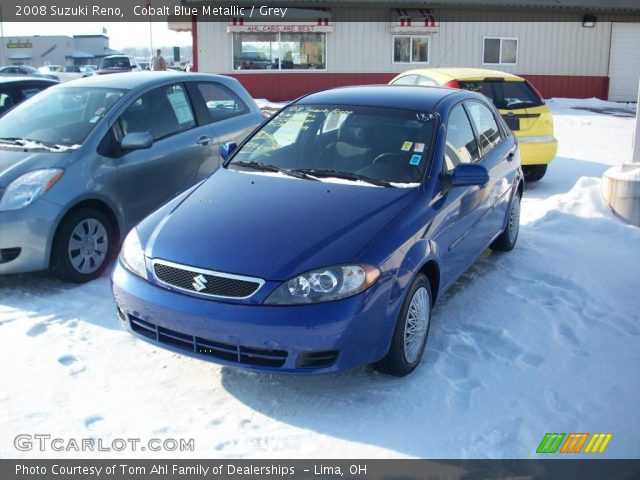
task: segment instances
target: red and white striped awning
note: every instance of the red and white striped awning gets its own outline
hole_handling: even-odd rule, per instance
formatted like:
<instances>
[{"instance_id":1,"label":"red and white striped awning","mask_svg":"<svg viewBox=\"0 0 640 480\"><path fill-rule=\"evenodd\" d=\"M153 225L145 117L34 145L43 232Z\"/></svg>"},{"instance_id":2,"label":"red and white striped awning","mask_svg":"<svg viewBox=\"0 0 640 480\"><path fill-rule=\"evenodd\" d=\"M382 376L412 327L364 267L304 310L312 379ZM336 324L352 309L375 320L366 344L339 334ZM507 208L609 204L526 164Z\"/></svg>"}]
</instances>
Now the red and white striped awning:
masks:
<instances>
[{"instance_id":1,"label":"red and white striped awning","mask_svg":"<svg viewBox=\"0 0 640 480\"><path fill-rule=\"evenodd\" d=\"M411 34L416 33L418 34L431 33L439 31L439 24L432 10L428 9L392 9L391 32L395 34Z\"/></svg>"},{"instance_id":2,"label":"red and white striped awning","mask_svg":"<svg viewBox=\"0 0 640 480\"><path fill-rule=\"evenodd\" d=\"M256 21L255 18L239 17L234 17L228 22L227 32L234 32L271 33L277 32L290 33L333 32L333 27L331 11L324 9L302 8L288 8L286 16L284 18L280 16L268 17L262 16Z\"/></svg>"}]
</instances>

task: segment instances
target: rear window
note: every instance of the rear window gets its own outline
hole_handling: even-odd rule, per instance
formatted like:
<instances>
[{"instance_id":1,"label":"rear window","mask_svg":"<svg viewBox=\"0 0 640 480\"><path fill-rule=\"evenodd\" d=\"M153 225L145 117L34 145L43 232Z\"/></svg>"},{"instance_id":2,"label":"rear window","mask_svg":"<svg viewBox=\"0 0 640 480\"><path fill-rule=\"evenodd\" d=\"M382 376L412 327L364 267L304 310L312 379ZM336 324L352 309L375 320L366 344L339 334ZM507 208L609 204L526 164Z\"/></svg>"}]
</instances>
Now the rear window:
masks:
<instances>
[{"instance_id":1,"label":"rear window","mask_svg":"<svg viewBox=\"0 0 640 480\"><path fill-rule=\"evenodd\" d=\"M117 68L130 69L131 65L129 59L126 57L119 57L109 58L107 57L102 60L100 65L100 69Z\"/></svg>"},{"instance_id":2,"label":"rear window","mask_svg":"<svg viewBox=\"0 0 640 480\"><path fill-rule=\"evenodd\" d=\"M524 108L541 106L545 103L526 82L522 81L458 81L460 88L476 92L481 93L490 98L498 109L509 110Z\"/></svg>"}]
</instances>

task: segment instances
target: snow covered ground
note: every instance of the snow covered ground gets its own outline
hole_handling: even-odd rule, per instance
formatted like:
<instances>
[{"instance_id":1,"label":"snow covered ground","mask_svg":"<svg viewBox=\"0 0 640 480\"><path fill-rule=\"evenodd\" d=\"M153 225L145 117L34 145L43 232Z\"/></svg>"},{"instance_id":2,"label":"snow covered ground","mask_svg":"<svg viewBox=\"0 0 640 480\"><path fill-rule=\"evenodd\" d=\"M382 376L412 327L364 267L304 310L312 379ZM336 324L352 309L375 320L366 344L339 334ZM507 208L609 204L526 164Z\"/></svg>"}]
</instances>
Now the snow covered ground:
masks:
<instances>
[{"instance_id":1,"label":"snow covered ground","mask_svg":"<svg viewBox=\"0 0 640 480\"><path fill-rule=\"evenodd\" d=\"M183 357L146 344L119 329L107 276L84 286L67 285L40 275L0 276L0 457L89 456L72 452L19 452L13 448L14 436L21 433L45 433L64 438L100 438L108 444L113 438L195 438L195 452L169 454L173 456L244 458L445 457L500 458L532 457L545 432L610 432L614 435L604 456L640 458L640 295L640 229L623 224L610 213L601 196L601 174L610 166L631 160L633 118L600 114L571 107L603 108L599 101L551 100L560 150L543 181L525 188L521 234L517 248L509 254L485 254L442 299L435 310L426 355L420 368L406 379L387 378L367 368L341 374L313 378L255 374ZM101 454L106 458L163 455L167 453L130 452Z\"/></svg>"}]
</instances>

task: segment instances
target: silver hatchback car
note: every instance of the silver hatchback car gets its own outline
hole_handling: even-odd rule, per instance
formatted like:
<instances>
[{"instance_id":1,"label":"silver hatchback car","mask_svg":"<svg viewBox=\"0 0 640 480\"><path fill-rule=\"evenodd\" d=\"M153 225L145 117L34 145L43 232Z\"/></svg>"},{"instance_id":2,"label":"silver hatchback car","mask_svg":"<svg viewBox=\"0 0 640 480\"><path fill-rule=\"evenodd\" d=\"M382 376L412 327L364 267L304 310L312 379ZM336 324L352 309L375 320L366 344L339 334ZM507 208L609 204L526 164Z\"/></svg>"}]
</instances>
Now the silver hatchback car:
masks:
<instances>
[{"instance_id":1,"label":"silver hatchback car","mask_svg":"<svg viewBox=\"0 0 640 480\"><path fill-rule=\"evenodd\" d=\"M174 196L205 178L218 168L220 161L220 145L229 142L238 143L264 120L254 100L235 79L216 75L163 72L140 72L91 77L55 86L31 98L13 109L0 119L0 274L35 271L50 269L63 280L80 283L93 279L101 274L129 229L149 213Z\"/></svg>"}]
</instances>

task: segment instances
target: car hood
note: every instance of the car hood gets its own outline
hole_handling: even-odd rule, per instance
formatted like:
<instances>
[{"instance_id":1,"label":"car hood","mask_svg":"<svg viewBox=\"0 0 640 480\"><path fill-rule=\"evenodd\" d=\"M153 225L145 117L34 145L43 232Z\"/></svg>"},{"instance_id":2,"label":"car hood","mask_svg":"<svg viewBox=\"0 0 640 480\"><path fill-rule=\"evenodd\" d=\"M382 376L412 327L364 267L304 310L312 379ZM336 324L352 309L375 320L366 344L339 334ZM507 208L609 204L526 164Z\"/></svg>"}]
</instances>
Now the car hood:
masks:
<instances>
[{"instance_id":1,"label":"car hood","mask_svg":"<svg viewBox=\"0 0 640 480\"><path fill-rule=\"evenodd\" d=\"M5 148L3 145L0 149L0 188L8 186L13 180L26 173L34 170L48 168L53 168L61 166L72 152L51 152L39 150L28 150L13 148Z\"/></svg>"},{"instance_id":2,"label":"car hood","mask_svg":"<svg viewBox=\"0 0 640 480\"><path fill-rule=\"evenodd\" d=\"M372 239L404 209L417 194L417 188L385 188L304 180L220 169L175 208L156 223L152 231L143 236L146 240L145 254L150 257L213 270L259 277L268 280L284 281L300 273L315 268L353 261Z\"/></svg>"}]
</instances>

